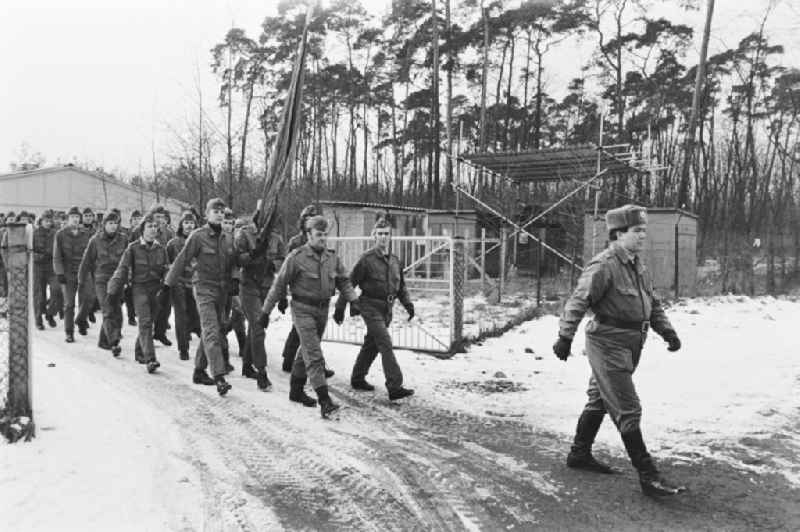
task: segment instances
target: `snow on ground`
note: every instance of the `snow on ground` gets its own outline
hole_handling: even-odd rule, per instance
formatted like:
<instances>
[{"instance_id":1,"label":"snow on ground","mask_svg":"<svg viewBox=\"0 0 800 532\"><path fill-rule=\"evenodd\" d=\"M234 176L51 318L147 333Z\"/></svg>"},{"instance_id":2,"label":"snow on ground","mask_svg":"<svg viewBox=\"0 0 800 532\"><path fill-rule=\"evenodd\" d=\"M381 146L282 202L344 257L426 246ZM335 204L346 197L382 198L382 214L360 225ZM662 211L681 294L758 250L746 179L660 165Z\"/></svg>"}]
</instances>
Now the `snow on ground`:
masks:
<instances>
[{"instance_id":1,"label":"snow on ground","mask_svg":"<svg viewBox=\"0 0 800 532\"><path fill-rule=\"evenodd\" d=\"M778 436L786 439L800 451L799 435L787 436L788 429L796 423L800 402L800 336L796 332L800 318L800 303L784 299L725 296L685 301L667 311L684 344L680 352L670 353L659 336L651 331L634 379L643 407L643 432L651 450L661 456L674 454L706 456L721 444L735 445L743 438ZM468 352L443 361L404 350L398 353L407 386L414 387L418 393L445 406L477 415L517 419L542 429L570 436L586 398L585 391L591 371L583 353L583 323L573 345L573 356L565 363L554 357L551 347L558 334L557 317L545 316L516 327L502 336L470 347ZM324 349L330 365L338 370L348 371L359 348L328 343ZM619 455L625 453L612 423L604 423L597 440ZM783 473L800 486L800 470L796 464ZM369 378L374 384L382 384L380 365L376 363Z\"/></svg>"}]
</instances>

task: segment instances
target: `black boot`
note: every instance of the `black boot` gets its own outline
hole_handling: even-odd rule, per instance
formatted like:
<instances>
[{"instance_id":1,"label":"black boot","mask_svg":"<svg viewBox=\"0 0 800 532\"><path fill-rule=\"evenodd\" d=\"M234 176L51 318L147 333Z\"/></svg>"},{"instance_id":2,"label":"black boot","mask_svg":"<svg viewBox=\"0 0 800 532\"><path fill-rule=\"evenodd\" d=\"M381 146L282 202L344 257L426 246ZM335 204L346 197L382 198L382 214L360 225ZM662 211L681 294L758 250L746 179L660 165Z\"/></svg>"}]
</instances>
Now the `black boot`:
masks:
<instances>
[{"instance_id":1,"label":"black boot","mask_svg":"<svg viewBox=\"0 0 800 532\"><path fill-rule=\"evenodd\" d=\"M166 334L161 334L157 336L152 337L154 338L152 339L159 341L163 345L168 347L172 345L172 343L166 336Z\"/></svg>"},{"instance_id":2,"label":"black boot","mask_svg":"<svg viewBox=\"0 0 800 532\"><path fill-rule=\"evenodd\" d=\"M247 378L256 378L258 374L258 373L255 369L251 364L243 364L242 369L242 376L246 377Z\"/></svg>"},{"instance_id":3,"label":"black boot","mask_svg":"<svg viewBox=\"0 0 800 532\"><path fill-rule=\"evenodd\" d=\"M76 322L75 323L78 329L79 334L83 336L87 335L88 326L88 322L85 319L81 320L76 320Z\"/></svg>"},{"instance_id":4,"label":"black boot","mask_svg":"<svg viewBox=\"0 0 800 532\"><path fill-rule=\"evenodd\" d=\"M93 324L96 323L96 318L94 314L93 313L89 313L88 316L88 321Z\"/></svg>"},{"instance_id":5,"label":"black boot","mask_svg":"<svg viewBox=\"0 0 800 532\"><path fill-rule=\"evenodd\" d=\"M74 335L73 333L66 333L66 337L65 341L68 343L73 343L75 342Z\"/></svg>"},{"instance_id":6,"label":"black boot","mask_svg":"<svg viewBox=\"0 0 800 532\"><path fill-rule=\"evenodd\" d=\"M230 364L230 358L229 351L227 347L224 347L222 350L223 359L224 359L225 370L225 374L227 374L233 371L234 367Z\"/></svg>"},{"instance_id":7,"label":"black boot","mask_svg":"<svg viewBox=\"0 0 800 532\"><path fill-rule=\"evenodd\" d=\"M267 373L265 369L261 369L256 373L255 377L257 381L257 386L258 390L262 391L266 391L270 389L271 383L268 378Z\"/></svg>"},{"instance_id":8,"label":"black boot","mask_svg":"<svg viewBox=\"0 0 800 532\"><path fill-rule=\"evenodd\" d=\"M356 390L370 391L374 391L375 386L369 383L363 378L351 378L351 387Z\"/></svg>"},{"instance_id":9,"label":"black boot","mask_svg":"<svg viewBox=\"0 0 800 532\"><path fill-rule=\"evenodd\" d=\"M292 376L290 380L290 392L289 397L290 401L297 402L302 404L307 407L313 407L317 405L317 401L306 394L304 388L307 379L304 377L296 377Z\"/></svg>"},{"instance_id":10,"label":"black boot","mask_svg":"<svg viewBox=\"0 0 800 532\"><path fill-rule=\"evenodd\" d=\"M330 368L325 367L324 370L324 374L326 379L328 379L334 376L335 374L334 370L328 369Z\"/></svg>"},{"instance_id":11,"label":"black boot","mask_svg":"<svg viewBox=\"0 0 800 532\"><path fill-rule=\"evenodd\" d=\"M225 379L223 375L219 375L214 378L214 381L216 385L219 396L223 396L227 394L227 393L232 387Z\"/></svg>"},{"instance_id":12,"label":"black boot","mask_svg":"<svg viewBox=\"0 0 800 532\"><path fill-rule=\"evenodd\" d=\"M388 393L389 399L393 401L401 399L411 396L415 393L413 389L407 389L401 386L401 387L393 390L389 390Z\"/></svg>"},{"instance_id":13,"label":"black boot","mask_svg":"<svg viewBox=\"0 0 800 532\"><path fill-rule=\"evenodd\" d=\"M133 316L129 316L128 318L128 322L129 326L137 327L137 321L135 317Z\"/></svg>"},{"instance_id":14,"label":"black boot","mask_svg":"<svg viewBox=\"0 0 800 532\"><path fill-rule=\"evenodd\" d=\"M282 369L284 372L291 373L293 364L293 359L291 358L285 358L287 357L283 358Z\"/></svg>"},{"instance_id":15,"label":"black boot","mask_svg":"<svg viewBox=\"0 0 800 532\"><path fill-rule=\"evenodd\" d=\"M57 325L55 320L53 316L49 315L47 315L46 318L46 320L48 324L51 328L55 328Z\"/></svg>"},{"instance_id":16,"label":"black boot","mask_svg":"<svg viewBox=\"0 0 800 532\"><path fill-rule=\"evenodd\" d=\"M179 356L180 360L189 360L189 354L187 350L180 350L179 352Z\"/></svg>"},{"instance_id":17,"label":"black boot","mask_svg":"<svg viewBox=\"0 0 800 532\"><path fill-rule=\"evenodd\" d=\"M154 358L147 362L146 366L148 373L153 373L160 367L160 363Z\"/></svg>"},{"instance_id":18,"label":"black boot","mask_svg":"<svg viewBox=\"0 0 800 532\"><path fill-rule=\"evenodd\" d=\"M118 344L113 346L112 346L111 350L114 357L119 357L121 353L121 348Z\"/></svg>"},{"instance_id":19,"label":"black boot","mask_svg":"<svg viewBox=\"0 0 800 532\"><path fill-rule=\"evenodd\" d=\"M327 386L323 385L315 389L321 409L321 414L322 418L327 419L335 412L340 409L340 405L333 402L329 395Z\"/></svg>"},{"instance_id":20,"label":"black boot","mask_svg":"<svg viewBox=\"0 0 800 532\"><path fill-rule=\"evenodd\" d=\"M646 448L642 438L641 431L637 430L621 434L625 446L632 463L637 470L639 474L640 485L643 493L650 496L662 496L675 495L687 490L684 486L676 486L665 480L660 474Z\"/></svg>"},{"instance_id":21,"label":"black boot","mask_svg":"<svg viewBox=\"0 0 800 532\"><path fill-rule=\"evenodd\" d=\"M44 324L42 319L39 315L36 319L36 328L39 330L45 330Z\"/></svg>"},{"instance_id":22,"label":"black boot","mask_svg":"<svg viewBox=\"0 0 800 532\"><path fill-rule=\"evenodd\" d=\"M579 418L573 444L567 458L566 463L568 467L606 474L613 474L615 471L608 466L599 462L592 456L591 448L604 416L604 412L584 410Z\"/></svg>"},{"instance_id":23,"label":"black boot","mask_svg":"<svg viewBox=\"0 0 800 532\"><path fill-rule=\"evenodd\" d=\"M192 378L194 384L209 385L214 385L215 383L213 379L209 376L205 370L195 369L193 375L193 380Z\"/></svg>"}]
</instances>

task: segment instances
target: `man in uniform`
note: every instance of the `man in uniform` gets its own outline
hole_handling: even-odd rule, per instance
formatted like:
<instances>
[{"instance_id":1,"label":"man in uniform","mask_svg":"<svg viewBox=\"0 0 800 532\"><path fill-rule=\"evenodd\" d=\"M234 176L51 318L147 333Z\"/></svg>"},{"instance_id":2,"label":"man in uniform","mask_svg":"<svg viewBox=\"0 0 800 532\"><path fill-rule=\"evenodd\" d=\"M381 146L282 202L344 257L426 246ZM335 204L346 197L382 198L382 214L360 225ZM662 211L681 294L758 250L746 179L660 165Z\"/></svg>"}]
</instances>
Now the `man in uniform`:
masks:
<instances>
[{"instance_id":1,"label":"man in uniform","mask_svg":"<svg viewBox=\"0 0 800 532\"><path fill-rule=\"evenodd\" d=\"M642 491L649 495L674 495L686 489L671 484L660 475L644 444L640 428L641 406L632 380L649 328L663 337L670 351L677 351L682 345L653 290L652 279L638 258L647 238L647 217L645 208L631 204L608 211L606 219L611 245L592 259L582 274L572 295L565 304L559 324L559 337L553 348L559 359L566 360L570 354L572 340L581 320L588 309L593 310L594 318L586 327L586 353L592 372L587 392L588 400L578 421L573 445L566 461L569 467L607 473L614 471L592 458L591 447L606 412L610 415L620 433L631 462L638 472Z\"/></svg>"},{"instance_id":2,"label":"man in uniform","mask_svg":"<svg viewBox=\"0 0 800 532\"><path fill-rule=\"evenodd\" d=\"M128 324L131 326L137 326L135 308L133 302L131 286L127 283L124 289L124 298L128 320ZM142 215L138 209L131 212L130 221L130 225L128 233L128 242L131 243L137 240L138 227L141 221Z\"/></svg>"},{"instance_id":3,"label":"man in uniform","mask_svg":"<svg viewBox=\"0 0 800 532\"><path fill-rule=\"evenodd\" d=\"M228 292L225 310L225 319L222 334L225 339L223 343L223 357L225 361L226 372L230 373L234 369L230 362L230 354L227 336L229 332L234 331L239 348L239 356L243 357L247 342L247 336L244 312L239 298L241 273L238 267L234 271L231 288ZM232 209L225 207L222 225L223 230L235 241L237 219ZM243 366L243 376L245 370Z\"/></svg>"},{"instance_id":4,"label":"man in uniform","mask_svg":"<svg viewBox=\"0 0 800 532\"><path fill-rule=\"evenodd\" d=\"M53 261L54 270L62 290L64 306L64 323L67 343L74 343L74 326L77 325L81 335L86 335L88 327L87 318L93 302L94 293L87 290L78 291L78 272L81 261L91 235L87 231L81 224L82 216L78 207L73 207L69 210L67 225L56 233L54 240ZM79 311L76 317L75 313L75 300L77 294Z\"/></svg>"},{"instance_id":5,"label":"man in uniform","mask_svg":"<svg viewBox=\"0 0 800 532\"><path fill-rule=\"evenodd\" d=\"M165 346L171 346L172 342L167 338L166 333L169 327L169 318L171 311L171 299L168 291L161 294L162 299L159 302L159 311L155 318L155 328L154 339L157 340ZM149 211L154 215L158 228L156 236L156 240L165 248L170 240L176 235L168 223L168 213L162 205L157 205Z\"/></svg>"},{"instance_id":6,"label":"man in uniform","mask_svg":"<svg viewBox=\"0 0 800 532\"><path fill-rule=\"evenodd\" d=\"M95 216L92 209L90 207L86 207L83 211L82 216L82 226L89 234L91 236L96 232L95 224Z\"/></svg>"},{"instance_id":7,"label":"man in uniform","mask_svg":"<svg viewBox=\"0 0 800 532\"><path fill-rule=\"evenodd\" d=\"M97 231L96 222L96 216L90 206L83 209L81 224L83 228L88 234L90 239ZM95 294L94 283L89 283L86 287L86 293L89 294L90 300L87 316L89 322L96 323L95 312L100 309L99 301Z\"/></svg>"},{"instance_id":8,"label":"man in uniform","mask_svg":"<svg viewBox=\"0 0 800 532\"><path fill-rule=\"evenodd\" d=\"M189 263L175 285L170 291L173 306L175 310L175 328L180 360L189 360L188 348L189 350L190 333L194 330L200 337L199 320L196 304L192 291L192 282L193 266ZM183 248L188 237L198 224L193 212L187 211L181 216L176 236L167 243L167 252L170 263L174 262L180 252Z\"/></svg>"},{"instance_id":9,"label":"man in uniform","mask_svg":"<svg viewBox=\"0 0 800 532\"><path fill-rule=\"evenodd\" d=\"M39 330L44 330L43 314L49 326L56 327L54 317L58 311L56 305L59 301L54 295L60 291L53 268L53 250L56 231L54 227L53 212L47 209L40 217L39 226L34 230L33 239L34 269L34 293L36 325ZM48 287L50 296L48 300Z\"/></svg>"},{"instance_id":10,"label":"man in uniform","mask_svg":"<svg viewBox=\"0 0 800 532\"><path fill-rule=\"evenodd\" d=\"M240 294L241 305L247 319L247 339L242 362L242 375L249 377L256 377L258 390L266 391L271 386L266 370L267 357L264 345L265 330L259 325L259 317L262 305L272 284L275 274L280 268L285 255L283 240L278 233L273 231L267 240L259 241L258 235L259 231L254 222L239 229L235 237L235 243L242 264Z\"/></svg>"},{"instance_id":11,"label":"man in uniform","mask_svg":"<svg viewBox=\"0 0 800 532\"><path fill-rule=\"evenodd\" d=\"M170 289L176 285L193 259L195 264L192 282L201 323L201 340L196 353L193 382L199 384L216 385L218 393L223 396L232 388L224 378L226 371L222 350L224 340L222 333L225 316L225 306L229 292L232 287L233 271L237 261L232 236L222 230L221 224L224 216L225 202L219 198L214 198L207 203L206 210L207 224L191 234L170 268L165 283ZM210 378L205 369L210 365L214 379Z\"/></svg>"},{"instance_id":12,"label":"man in uniform","mask_svg":"<svg viewBox=\"0 0 800 532\"><path fill-rule=\"evenodd\" d=\"M306 234L306 224L307 220L323 213L312 204L305 207L301 212L299 220L299 232L290 239L287 248L287 254L302 246L307 242ZM291 372L297 351L300 346L300 340L296 329L293 325L291 330L285 341L282 357L283 359L282 368L284 372ZM283 314L288 306L288 300L284 298L277 305L279 311ZM330 378L336 375L334 371L325 367L324 371L326 378Z\"/></svg>"},{"instance_id":13,"label":"man in uniform","mask_svg":"<svg viewBox=\"0 0 800 532\"><path fill-rule=\"evenodd\" d=\"M154 320L158 312L158 302L164 289L163 280L169 265L166 249L156 239L158 224L153 213L148 213L141 221L139 229L141 236L138 240L128 245L108 285L109 307L119 307L124 284L130 280L134 303L138 317L138 335L135 345L135 357L138 362L146 365L148 373L153 373L160 365L156 358L153 336Z\"/></svg>"},{"instance_id":14,"label":"man in uniform","mask_svg":"<svg viewBox=\"0 0 800 532\"><path fill-rule=\"evenodd\" d=\"M127 236L118 231L120 218L115 212L111 211L104 218L102 224L103 228L91 238L83 256L78 273L79 285L87 283L94 283L96 293L101 305L103 319L98 340L98 346L103 349L111 350L114 356L119 356L121 350L119 343L121 337L122 317L121 308L119 304L112 305L106 296L108 292L108 283L117 268L128 245ZM122 279L123 284L128 279Z\"/></svg>"},{"instance_id":15,"label":"man in uniform","mask_svg":"<svg viewBox=\"0 0 800 532\"><path fill-rule=\"evenodd\" d=\"M319 400L322 417L326 418L340 407L329 396L324 369L324 360L320 344L327 322L330 300L337 288L351 306L357 301L357 296L351 285L341 261L334 251L326 249L328 222L321 216L314 216L307 221L307 243L290 254L284 262L263 305L259 322L265 329L269 322L269 314L279 300L286 297L287 284L292 294L291 307L294 325L299 335L302 356L294 359L290 383L290 400L314 407L315 401L302 391L308 376Z\"/></svg>"},{"instance_id":16,"label":"man in uniform","mask_svg":"<svg viewBox=\"0 0 800 532\"><path fill-rule=\"evenodd\" d=\"M385 383L390 400L396 400L413 395L413 390L404 388L402 372L397 362L393 349L391 336L387 328L392 319L392 307L397 298L409 314L409 320L414 317L415 311L404 282L403 270L398 257L390 253L391 225L385 218L381 217L375 222L372 234L375 240L375 247L363 254L351 271L350 280L353 287L361 286L361 291L356 312L360 311L367 329L363 345L354 364L351 377L351 385L354 389L370 391L374 390L374 386L365 380L375 356L380 352L383 370L386 378ZM340 294L334 314L334 321L338 324L343 323L346 301ZM351 304L351 316L354 309Z\"/></svg>"}]
</instances>

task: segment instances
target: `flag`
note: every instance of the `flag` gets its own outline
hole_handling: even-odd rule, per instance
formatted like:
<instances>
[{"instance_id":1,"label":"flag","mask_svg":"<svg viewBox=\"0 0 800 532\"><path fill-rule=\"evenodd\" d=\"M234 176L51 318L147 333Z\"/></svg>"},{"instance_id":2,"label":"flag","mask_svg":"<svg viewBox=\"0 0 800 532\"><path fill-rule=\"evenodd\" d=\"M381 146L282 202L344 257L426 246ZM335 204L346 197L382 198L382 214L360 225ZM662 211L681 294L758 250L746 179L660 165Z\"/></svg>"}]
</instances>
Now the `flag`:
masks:
<instances>
[{"instance_id":1,"label":"flag","mask_svg":"<svg viewBox=\"0 0 800 532\"><path fill-rule=\"evenodd\" d=\"M272 148L266 173L262 197L258 211L256 220L262 238L268 237L272 227L280 194L287 180L291 175L295 159L302 113L302 101L307 39L309 25L311 18L312 9L309 5L306 15L305 22L293 70L292 76L275 142Z\"/></svg>"}]
</instances>

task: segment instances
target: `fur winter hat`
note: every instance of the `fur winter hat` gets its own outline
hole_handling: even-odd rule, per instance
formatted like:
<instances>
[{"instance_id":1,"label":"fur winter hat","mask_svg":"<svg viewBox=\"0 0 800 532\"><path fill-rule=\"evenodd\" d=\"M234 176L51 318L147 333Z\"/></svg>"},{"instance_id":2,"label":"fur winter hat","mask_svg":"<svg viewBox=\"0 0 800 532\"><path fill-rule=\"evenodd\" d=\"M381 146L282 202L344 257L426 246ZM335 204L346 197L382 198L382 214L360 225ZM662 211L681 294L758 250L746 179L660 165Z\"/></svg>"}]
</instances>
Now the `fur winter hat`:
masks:
<instances>
[{"instance_id":1,"label":"fur winter hat","mask_svg":"<svg viewBox=\"0 0 800 532\"><path fill-rule=\"evenodd\" d=\"M67 214L68 216L75 215L81 216L81 212L79 208L80 207L74 206L70 208Z\"/></svg>"},{"instance_id":2,"label":"fur winter hat","mask_svg":"<svg viewBox=\"0 0 800 532\"><path fill-rule=\"evenodd\" d=\"M206 212L213 210L225 210L226 206L225 202L220 198L211 198L207 203L206 208Z\"/></svg>"},{"instance_id":3,"label":"fur winter hat","mask_svg":"<svg viewBox=\"0 0 800 532\"><path fill-rule=\"evenodd\" d=\"M636 225L647 223L647 208L631 204L629 204L615 209L609 210L606 214L606 223L608 231L623 229Z\"/></svg>"}]
</instances>

